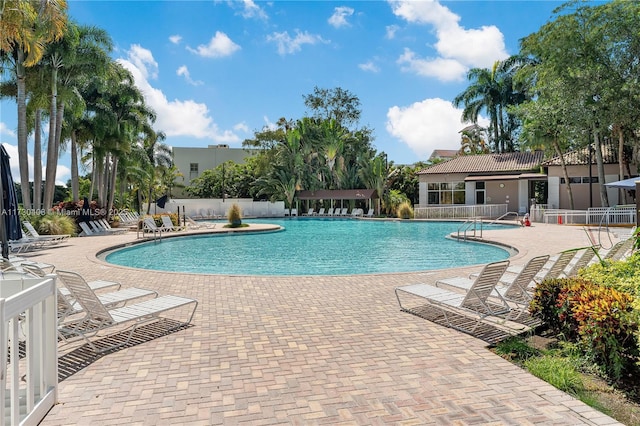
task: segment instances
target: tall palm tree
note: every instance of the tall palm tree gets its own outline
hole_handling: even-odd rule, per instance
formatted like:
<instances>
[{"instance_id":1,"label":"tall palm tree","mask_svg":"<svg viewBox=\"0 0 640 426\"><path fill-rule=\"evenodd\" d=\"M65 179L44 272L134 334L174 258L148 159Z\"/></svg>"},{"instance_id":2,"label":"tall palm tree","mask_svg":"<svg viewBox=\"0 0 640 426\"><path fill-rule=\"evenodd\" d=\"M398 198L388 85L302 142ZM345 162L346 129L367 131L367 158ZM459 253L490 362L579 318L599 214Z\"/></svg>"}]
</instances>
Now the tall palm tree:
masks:
<instances>
[{"instance_id":1,"label":"tall palm tree","mask_svg":"<svg viewBox=\"0 0 640 426\"><path fill-rule=\"evenodd\" d=\"M102 72L110 61L108 54L112 48L112 41L104 30L94 27L78 25L70 21L62 38L48 45L42 63L50 73L51 98L49 120L49 139L47 153L47 162L44 197L44 207L50 207L55 190L55 176L61 143L62 125L66 100L73 97L77 94L77 84L88 75L96 75ZM59 100L59 87L62 95Z\"/></svg>"},{"instance_id":2,"label":"tall palm tree","mask_svg":"<svg viewBox=\"0 0 640 426\"><path fill-rule=\"evenodd\" d=\"M26 68L36 65L40 60L47 44L58 39L63 35L67 20L67 5L66 0L43 0L11 1L7 0L2 5L0 24L0 49L6 53L11 53L13 69L17 82L17 117L18 123L17 136L21 186L24 208L31 208L31 198L29 188L26 99Z\"/></svg>"}]
</instances>

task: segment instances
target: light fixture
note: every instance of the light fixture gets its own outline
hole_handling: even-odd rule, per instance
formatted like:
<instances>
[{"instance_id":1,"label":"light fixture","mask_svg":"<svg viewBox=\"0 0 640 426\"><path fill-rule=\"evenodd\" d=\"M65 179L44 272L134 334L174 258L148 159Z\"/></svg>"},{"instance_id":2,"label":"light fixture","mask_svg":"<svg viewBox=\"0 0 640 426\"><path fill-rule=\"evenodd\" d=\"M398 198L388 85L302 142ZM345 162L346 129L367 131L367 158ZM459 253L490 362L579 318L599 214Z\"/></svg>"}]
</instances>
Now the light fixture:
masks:
<instances>
[{"instance_id":1,"label":"light fixture","mask_svg":"<svg viewBox=\"0 0 640 426\"><path fill-rule=\"evenodd\" d=\"M505 186L505 184L504 183L500 183L499 187L500 185L500 188L504 188Z\"/></svg>"}]
</instances>

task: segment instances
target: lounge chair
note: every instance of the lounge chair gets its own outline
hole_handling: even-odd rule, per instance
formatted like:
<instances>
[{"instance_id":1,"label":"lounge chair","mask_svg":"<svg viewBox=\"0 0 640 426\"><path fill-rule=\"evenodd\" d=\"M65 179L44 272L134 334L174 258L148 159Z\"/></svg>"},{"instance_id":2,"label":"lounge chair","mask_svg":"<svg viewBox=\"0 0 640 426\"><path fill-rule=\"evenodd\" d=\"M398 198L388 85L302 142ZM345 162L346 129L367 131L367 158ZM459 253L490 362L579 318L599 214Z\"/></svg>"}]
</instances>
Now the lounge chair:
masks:
<instances>
[{"instance_id":1,"label":"lounge chair","mask_svg":"<svg viewBox=\"0 0 640 426\"><path fill-rule=\"evenodd\" d=\"M560 253L558 256L550 257L545 265L536 276L536 282L540 282L545 279L554 279L564 277L566 277L565 269L576 255L576 249L572 249ZM505 276L500 280L505 283L510 283L522 270L524 266L510 266L507 270Z\"/></svg>"},{"instance_id":2,"label":"lounge chair","mask_svg":"<svg viewBox=\"0 0 640 426\"><path fill-rule=\"evenodd\" d=\"M327 211L326 216L333 216L334 214L334 208L329 208Z\"/></svg>"},{"instance_id":3,"label":"lounge chair","mask_svg":"<svg viewBox=\"0 0 640 426\"><path fill-rule=\"evenodd\" d=\"M303 213L303 216L313 216L314 214L314 208L310 208L307 213Z\"/></svg>"},{"instance_id":4,"label":"lounge chair","mask_svg":"<svg viewBox=\"0 0 640 426\"><path fill-rule=\"evenodd\" d=\"M508 319L512 320L516 320L528 312L528 305L532 299L532 294L528 291L533 282L535 286L535 277L547 262L549 258L549 254L532 258L525 265L517 276L508 283L503 283L499 281L496 285L493 295L508 302L512 303L512 310L516 315L509 314ZM474 280L470 278L460 277L456 277L436 281L436 287L454 287L467 291L474 285Z\"/></svg>"},{"instance_id":5,"label":"lounge chair","mask_svg":"<svg viewBox=\"0 0 640 426\"><path fill-rule=\"evenodd\" d=\"M33 225L27 221L22 221L22 223L27 232L28 236L32 239L55 244L63 242L70 238L70 234L58 235L40 235Z\"/></svg>"},{"instance_id":6,"label":"lounge chair","mask_svg":"<svg viewBox=\"0 0 640 426\"><path fill-rule=\"evenodd\" d=\"M143 298L154 298L158 297L158 293L154 290L132 287L121 289L120 283L98 280L100 281L86 282L83 277L76 273L67 271L58 271L57 275L64 286L58 288L58 311L60 319L68 317L82 312L82 306L76 299L67 286L67 282L72 281L81 282L94 293L98 290L109 288L116 288L116 290L108 293L95 294L99 301L107 308L113 308L122 306L131 301Z\"/></svg>"},{"instance_id":7,"label":"lounge chair","mask_svg":"<svg viewBox=\"0 0 640 426\"><path fill-rule=\"evenodd\" d=\"M163 215L161 218L163 225L159 228L165 231L182 231L186 229L184 226L178 226L174 225L170 217L170 216Z\"/></svg>"},{"instance_id":8,"label":"lounge chair","mask_svg":"<svg viewBox=\"0 0 640 426\"><path fill-rule=\"evenodd\" d=\"M340 215L343 216L348 216L349 212L348 213L348 208L342 208Z\"/></svg>"},{"instance_id":9,"label":"lounge chair","mask_svg":"<svg viewBox=\"0 0 640 426\"><path fill-rule=\"evenodd\" d=\"M615 243L611 248L604 252L604 254L602 257L603 260L610 260L614 261L621 260L628 256L631 251L632 253L635 240L635 238L626 238L628 239L621 240Z\"/></svg>"},{"instance_id":10,"label":"lounge chair","mask_svg":"<svg viewBox=\"0 0 640 426\"><path fill-rule=\"evenodd\" d=\"M201 223L194 220L191 217L187 216L186 218L187 226L194 229L198 229L207 228L211 229L215 228L216 224L215 223L201 222Z\"/></svg>"},{"instance_id":11,"label":"lounge chair","mask_svg":"<svg viewBox=\"0 0 640 426\"><path fill-rule=\"evenodd\" d=\"M395 293L401 309L406 312L419 316L428 316L434 313L442 316L448 326L472 334L485 318L492 316L500 316L508 313L511 309L507 301L500 297L496 303L490 296L494 290L499 280L509 265L510 261L506 260L487 264L468 290L464 294L423 283L397 287ZM419 301L418 306L408 307L403 305L400 294L406 294ZM466 327L468 321L472 321L472 327Z\"/></svg>"},{"instance_id":12,"label":"lounge chair","mask_svg":"<svg viewBox=\"0 0 640 426\"><path fill-rule=\"evenodd\" d=\"M95 231L89 227L88 223L86 222L80 222L77 224L81 227L81 231L78 236L92 236L96 235Z\"/></svg>"},{"instance_id":13,"label":"lounge chair","mask_svg":"<svg viewBox=\"0 0 640 426\"><path fill-rule=\"evenodd\" d=\"M295 216L297 217L298 215L297 208L292 208L290 211L290 216Z\"/></svg>"},{"instance_id":14,"label":"lounge chair","mask_svg":"<svg viewBox=\"0 0 640 426\"><path fill-rule=\"evenodd\" d=\"M81 318L72 318L59 325L58 329L65 339L83 338L88 345L96 352L103 352L127 344L138 327L161 319L160 315L173 310L193 305L186 321L180 322L170 330L173 330L190 323L197 307L197 300L171 295L167 295L113 309L108 309L84 280L78 279L76 273L65 271L58 271L58 276L62 279L74 298L82 309ZM128 336L124 342L115 343L106 347L100 348L91 340L99 331L126 324L130 325Z\"/></svg>"},{"instance_id":15,"label":"lounge chair","mask_svg":"<svg viewBox=\"0 0 640 426\"><path fill-rule=\"evenodd\" d=\"M163 229L157 226L153 218L148 217L143 220L142 228L143 234L143 236L148 233L154 234L153 235L153 237L159 236L161 239L162 235Z\"/></svg>"},{"instance_id":16,"label":"lounge chair","mask_svg":"<svg viewBox=\"0 0 640 426\"><path fill-rule=\"evenodd\" d=\"M366 216L367 217L371 218L372 216L373 218L374 210L375 209L370 208L367 213Z\"/></svg>"},{"instance_id":17,"label":"lounge chair","mask_svg":"<svg viewBox=\"0 0 640 426\"><path fill-rule=\"evenodd\" d=\"M597 253L597 248L593 246L590 246L581 251L581 253L575 255L568 265L568 270L564 273L568 277L576 276L580 269L582 269L590 264L592 260L596 259Z\"/></svg>"},{"instance_id":18,"label":"lounge chair","mask_svg":"<svg viewBox=\"0 0 640 426\"><path fill-rule=\"evenodd\" d=\"M325 214L325 208L320 208L316 215L319 216L324 216Z\"/></svg>"}]
</instances>

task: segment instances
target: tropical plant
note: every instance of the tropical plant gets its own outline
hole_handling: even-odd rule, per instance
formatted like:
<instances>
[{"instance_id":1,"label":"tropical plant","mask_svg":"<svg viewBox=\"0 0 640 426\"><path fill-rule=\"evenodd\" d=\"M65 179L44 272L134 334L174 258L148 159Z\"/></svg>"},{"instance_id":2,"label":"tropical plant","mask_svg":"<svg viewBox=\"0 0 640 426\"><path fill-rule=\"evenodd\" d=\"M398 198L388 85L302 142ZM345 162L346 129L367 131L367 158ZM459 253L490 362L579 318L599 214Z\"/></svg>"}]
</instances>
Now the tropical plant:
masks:
<instances>
[{"instance_id":1,"label":"tropical plant","mask_svg":"<svg viewBox=\"0 0 640 426\"><path fill-rule=\"evenodd\" d=\"M242 218L240 206L236 203L233 203L228 212L228 220L231 228L232 227L237 227L241 226L242 222Z\"/></svg>"},{"instance_id":2,"label":"tropical plant","mask_svg":"<svg viewBox=\"0 0 640 426\"><path fill-rule=\"evenodd\" d=\"M397 217L403 219L411 219L414 217L414 213L413 208L409 202L405 201L397 207Z\"/></svg>"}]
</instances>

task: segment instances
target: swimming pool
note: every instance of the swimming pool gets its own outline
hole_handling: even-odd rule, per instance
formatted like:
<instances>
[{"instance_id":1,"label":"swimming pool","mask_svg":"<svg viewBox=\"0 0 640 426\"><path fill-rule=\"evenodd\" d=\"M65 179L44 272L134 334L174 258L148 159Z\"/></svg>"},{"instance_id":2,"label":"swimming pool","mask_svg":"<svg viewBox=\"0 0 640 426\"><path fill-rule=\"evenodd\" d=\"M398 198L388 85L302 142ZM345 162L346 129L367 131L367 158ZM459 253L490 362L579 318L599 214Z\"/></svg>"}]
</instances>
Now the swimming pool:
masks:
<instances>
[{"instance_id":1,"label":"swimming pool","mask_svg":"<svg viewBox=\"0 0 640 426\"><path fill-rule=\"evenodd\" d=\"M343 219L300 218L284 219L244 220L248 223L269 223L283 226L285 231L264 233L242 233L210 235L197 235L163 239L160 243L147 242L107 253L103 258L109 263L137 268L168 271L233 275L340 275L420 271L479 264L506 259L511 254L506 250L496 246L471 242L461 242L446 238L449 234L457 232L461 222L376 221Z\"/></svg>"}]
</instances>

